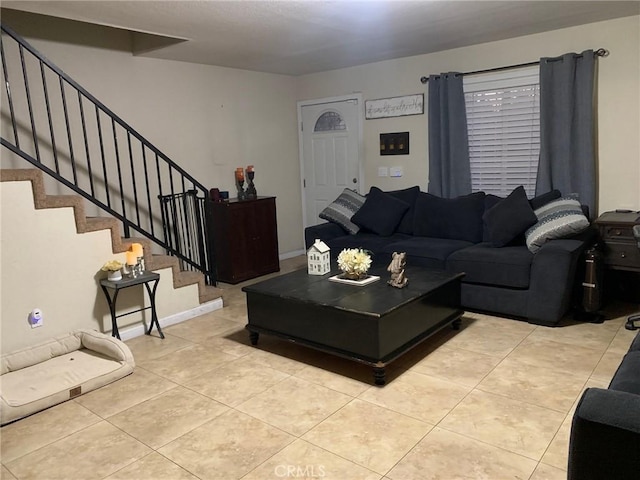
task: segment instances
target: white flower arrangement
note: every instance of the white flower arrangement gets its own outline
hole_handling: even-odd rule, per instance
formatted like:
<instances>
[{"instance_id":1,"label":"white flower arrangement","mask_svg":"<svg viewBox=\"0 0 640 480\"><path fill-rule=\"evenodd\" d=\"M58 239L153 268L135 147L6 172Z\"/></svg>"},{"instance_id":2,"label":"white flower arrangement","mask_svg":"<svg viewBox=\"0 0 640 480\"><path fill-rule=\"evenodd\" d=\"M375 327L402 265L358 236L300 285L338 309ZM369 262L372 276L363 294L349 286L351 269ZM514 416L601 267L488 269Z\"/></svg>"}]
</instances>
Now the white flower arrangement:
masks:
<instances>
[{"instance_id":1,"label":"white flower arrangement","mask_svg":"<svg viewBox=\"0 0 640 480\"><path fill-rule=\"evenodd\" d=\"M369 253L361 248L354 248L342 250L338 256L337 262L340 269L342 271L347 275L360 277L366 275L372 263L371 257Z\"/></svg>"},{"instance_id":2,"label":"white flower arrangement","mask_svg":"<svg viewBox=\"0 0 640 480\"><path fill-rule=\"evenodd\" d=\"M102 272L103 271L112 272L118 271L123 267L122 263L116 260L111 260L107 262L101 267Z\"/></svg>"}]
</instances>

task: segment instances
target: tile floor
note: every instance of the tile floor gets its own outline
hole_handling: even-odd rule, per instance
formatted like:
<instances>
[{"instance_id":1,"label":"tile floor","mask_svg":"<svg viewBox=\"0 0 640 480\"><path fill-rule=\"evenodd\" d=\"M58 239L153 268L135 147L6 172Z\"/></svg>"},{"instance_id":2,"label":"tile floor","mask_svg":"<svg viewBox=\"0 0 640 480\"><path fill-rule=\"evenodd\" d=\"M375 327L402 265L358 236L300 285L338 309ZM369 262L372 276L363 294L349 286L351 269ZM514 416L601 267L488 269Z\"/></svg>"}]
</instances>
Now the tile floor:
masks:
<instances>
[{"instance_id":1,"label":"tile floor","mask_svg":"<svg viewBox=\"0 0 640 480\"><path fill-rule=\"evenodd\" d=\"M548 328L486 315L465 314L460 332L446 329L394 363L388 375L390 381L383 389L373 385L370 368L262 335L258 348L250 346L245 330L246 306L241 286L225 286L225 308L165 329L166 339L144 336L128 341L138 365L134 373L121 381L1 428L1 479L231 479L257 480L290 478L351 480L468 479L566 479L567 448L571 417L580 394L588 386L605 387L635 334L623 329L624 317L638 305L616 305L605 324L569 323L562 328ZM283 272L304 266L304 256L282 262Z\"/></svg>"}]
</instances>

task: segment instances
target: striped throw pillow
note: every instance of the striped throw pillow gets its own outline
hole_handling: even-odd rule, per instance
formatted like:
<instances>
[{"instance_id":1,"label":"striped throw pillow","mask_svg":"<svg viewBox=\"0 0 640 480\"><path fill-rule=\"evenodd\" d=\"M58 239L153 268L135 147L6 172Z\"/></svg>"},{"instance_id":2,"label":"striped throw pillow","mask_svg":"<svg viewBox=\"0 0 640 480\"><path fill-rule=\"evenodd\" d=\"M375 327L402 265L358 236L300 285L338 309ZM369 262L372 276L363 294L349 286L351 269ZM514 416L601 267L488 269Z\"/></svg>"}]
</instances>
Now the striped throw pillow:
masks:
<instances>
[{"instance_id":1,"label":"striped throw pillow","mask_svg":"<svg viewBox=\"0 0 640 480\"><path fill-rule=\"evenodd\" d=\"M526 244L528 248L532 253L536 253L542 246L545 243L551 240L566 237L580 232L586 229L590 225L589 221L583 213L577 195L571 194L550 202L534 211L538 221L525 232Z\"/></svg>"},{"instance_id":2,"label":"striped throw pillow","mask_svg":"<svg viewBox=\"0 0 640 480\"><path fill-rule=\"evenodd\" d=\"M349 233L354 234L358 233L360 227L353 223L351 219L356 212L360 209L367 198L354 191L346 188L337 199L320 212L319 217L325 220L338 224Z\"/></svg>"}]
</instances>

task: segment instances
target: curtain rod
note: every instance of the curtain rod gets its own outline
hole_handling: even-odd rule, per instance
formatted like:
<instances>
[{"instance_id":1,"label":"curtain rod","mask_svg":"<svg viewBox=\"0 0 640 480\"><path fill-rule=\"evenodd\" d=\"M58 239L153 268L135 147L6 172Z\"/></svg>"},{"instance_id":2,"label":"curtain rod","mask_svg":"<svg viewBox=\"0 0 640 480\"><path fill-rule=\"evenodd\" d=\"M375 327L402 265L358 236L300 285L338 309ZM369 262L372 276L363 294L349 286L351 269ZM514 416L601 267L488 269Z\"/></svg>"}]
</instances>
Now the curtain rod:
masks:
<instances>
[{"instance_id":1,"label":"curtain rod","mask_svg":"<svg viewBox=\"0 0 640 480\"><path fill-rule=\"evenodd\" d=\"M513 65L498 67L487 69L480 70L469 72L461 73L462 76L495 72L518 68L526 67L530 66L539 65L540 61L531 62ZM609 55L609 51L603 48L600 48L593 52L595 56L605 57ZM422 76L420 80L422 84L426 84L429 79L427 76ZM563 57L556 57L549 60L553 61L557 61ZM582 55L578 55L579 58Z\"/></svg>"}]
</instances>

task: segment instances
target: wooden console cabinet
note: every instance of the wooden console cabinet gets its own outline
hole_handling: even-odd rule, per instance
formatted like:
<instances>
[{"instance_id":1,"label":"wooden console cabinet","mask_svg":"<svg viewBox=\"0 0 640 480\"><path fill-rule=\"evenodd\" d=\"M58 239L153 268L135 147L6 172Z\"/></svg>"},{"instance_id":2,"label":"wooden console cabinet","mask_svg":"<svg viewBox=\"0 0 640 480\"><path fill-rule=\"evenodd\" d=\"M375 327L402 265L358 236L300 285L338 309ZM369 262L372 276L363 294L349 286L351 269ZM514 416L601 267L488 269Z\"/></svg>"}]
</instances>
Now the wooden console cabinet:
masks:
<instances>
[{"instance_id":1,"label":"wooden console cabinet","mask_svg":"<svg viewBox=\"0 0 640 480\"><path fill-rule=\"evenodd\" d=\"M217 272L217 281L234 284L263 275L279 271L279 263L275 197L258 197L257 199L243 200L231 199L227 202L214 202L213 207L212 220Z\"/></svg>"}]
</instances>

